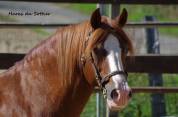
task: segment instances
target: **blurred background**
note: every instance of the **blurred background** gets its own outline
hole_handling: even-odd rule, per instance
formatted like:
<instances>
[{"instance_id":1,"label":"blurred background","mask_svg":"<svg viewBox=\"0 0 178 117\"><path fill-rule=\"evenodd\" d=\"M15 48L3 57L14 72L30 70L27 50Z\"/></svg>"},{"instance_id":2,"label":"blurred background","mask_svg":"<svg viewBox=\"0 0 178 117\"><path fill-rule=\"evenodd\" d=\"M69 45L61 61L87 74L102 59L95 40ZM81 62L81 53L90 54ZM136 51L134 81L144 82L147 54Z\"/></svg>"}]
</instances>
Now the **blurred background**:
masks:
<instances>
[{"instance_id":1,"label":"blurred background","mask_svg":"<svg viewBox=\"0 0 178 117\"><path fill-rule=\"evenodd\" d=\"M79 23L90 18L90 14L97 8L97 4L74 4L54 3L50 3L18 2L14 2L0 1L0 24L42 24L70 24ZM178 93L159 95L157 98L161 106L154 108L158 103L154 103L155 100L153 95L149 93L135 93L132 99L127 107L123 110L118 113L114 113L113 117L167 117L178 117ZM0 26L0 53L26 53L42 40L46 39L55 32L56 29L62 27L43 27L39 26L31 27L14 27ZM132 41L134 45L136 55L143 55L151 53L161 54L166 55L178 55L178 26L168 27L157 27L153 29L155 37L157 50L153 52L149 52L147 32L150 32L144 27L127 27L127 25L124 29L129 36ZM128 12L128 23L137 22L144 22L146 19L146 17L152 17L153 20L159 22L174 22L178 21L178 5L120 5L118 9L126 8ZM108 116L108 112L101 94L94 92L80 117L103 117ZM143 87L153 85L154 81L150 81L150 74L144 73L129 73L128 81L131 87ZM156 76L158 76L161 81L157 84L167 87L174 87L178 86L178 74L160 74ZM32 13L37 12L42 12L47 14L45 15L40 15L36 16L32 15L24 15L26 12ZM105 5L105 15L109 16L110 10L110 5ZM161 114L154 115L154 109L158 109ZM10 13L20 13L17 15L13 15ZM23 15L19 15L22 13Z\"/></svg>"}]
</instances>

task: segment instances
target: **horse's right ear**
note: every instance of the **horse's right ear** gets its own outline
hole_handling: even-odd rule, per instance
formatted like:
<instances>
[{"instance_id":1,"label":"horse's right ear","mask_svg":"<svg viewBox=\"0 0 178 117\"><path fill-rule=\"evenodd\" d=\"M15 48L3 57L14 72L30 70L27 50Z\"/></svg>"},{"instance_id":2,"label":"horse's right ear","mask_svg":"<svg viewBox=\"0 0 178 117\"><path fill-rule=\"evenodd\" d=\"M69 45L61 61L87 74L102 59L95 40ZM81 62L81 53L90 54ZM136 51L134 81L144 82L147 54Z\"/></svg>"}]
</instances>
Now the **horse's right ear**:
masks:
<instances>
[{"instance_id":1,"label":"horse's right ear","mask_svg":"<svg viewBox=\"0 0 178 117\"><path fill-rule=\"evenodd\" d=\"M99 28L101 24L101 20L100 9L98 8L92 13L90 21L92 27L95 29Z\"/></svg>"}]
</instances>

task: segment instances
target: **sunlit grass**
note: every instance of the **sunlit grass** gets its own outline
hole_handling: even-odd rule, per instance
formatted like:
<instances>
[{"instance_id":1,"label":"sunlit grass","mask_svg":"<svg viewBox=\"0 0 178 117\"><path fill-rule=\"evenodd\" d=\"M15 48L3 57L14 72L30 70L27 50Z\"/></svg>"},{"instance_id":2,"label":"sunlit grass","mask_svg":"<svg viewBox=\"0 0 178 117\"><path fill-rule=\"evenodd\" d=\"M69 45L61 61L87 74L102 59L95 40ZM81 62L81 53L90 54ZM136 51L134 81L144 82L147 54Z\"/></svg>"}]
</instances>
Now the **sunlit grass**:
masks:
<instances>
[{"instance_id":1,"label":"sunlit grass","mask_svg":"<svg viewBox=\"0 0 178 117\"><path fill-rule=\"evenodd\" d=\"M9 21L7 22L12 21L17 21L13 18L2 14L0 14L0 21L4 21L6 22Z\"/></svg>"},{"instance_id":2,"label":"sunlit grass","mask_svg":"<svg viewBox=\"0 0 178 117\"><path fill-rule=\"evenodd\" d=\"M49 36L51 34L49 33L48 32L43 29L45 28L41 28L37 27L39 28L32 28L32 31L36 32L38 34L45 36Z\"/></svg>"},{"instance_id":3,"label":"sunlit grass","mask_svg":"<svg viewBox=\"0 0 178 117\"><path fill-rule=\"evenodd\" d=\"M133 22L137 22L144 21L146 15L147 16L153 16L155 17L157 21L163 21L161 22L167 21L165 22L171 21L176 22L178 18L178 6L174 5L170 6L170 5L163 6L159 5L152 6L154 5L121 5L121 11L122 9L122 8L126 8L128 12L128 21ZM69 8L80 12L83 13L90 15L96 8L96 4L66 4L68 5L63 5L67 8ZM178 36L178 29L177 27L171 28L172 27L167 27L165 28L160 28L159 30L161 34L165 34L171 36Z\"/></svg>"}]
</instances>

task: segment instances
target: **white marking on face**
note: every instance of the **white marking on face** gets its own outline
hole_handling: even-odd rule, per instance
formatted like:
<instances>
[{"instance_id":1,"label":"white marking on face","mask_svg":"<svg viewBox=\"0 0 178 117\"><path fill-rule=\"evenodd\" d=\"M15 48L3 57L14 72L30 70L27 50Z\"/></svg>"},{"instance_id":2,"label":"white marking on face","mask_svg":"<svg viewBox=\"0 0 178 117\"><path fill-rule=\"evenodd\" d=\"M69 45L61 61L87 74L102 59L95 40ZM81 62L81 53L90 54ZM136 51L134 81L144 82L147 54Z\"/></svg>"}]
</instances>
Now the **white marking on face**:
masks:
<instances>
[{"instance_id":1,"label":"white marking on face","mask_svg":"<svg viewBox=\"0 0 178 117\"><path fill-rule=\"evenodd\" d=\"M125 76L121 74L117 74L117 75L112 76L112 80L114 84L114 85L107 84L106 86L107 92L107 101L109 108L114 109L114 108L116 109L125 107L128 102L129 99L128 96L130 89L126 80L126 78ZM104 47L108 54L106 57L106 58L108 62L109 69L108 73L111 73L115 71L124 71L123 65L122 64L121 53L121 49L120 44L118 40L114 35L110 34L107 37L107 38L104 43ZM114 90L116 90L118 94L118 97L113 99L111 96L111 92Z\"/></svg>"},{"instance_id":2,"label":"white marking on face","mask_svg":"<svg viewBox=\"0 0 178 117\"><path fill-rule=\"evenodd\" d=\"M118 40L114 35L110 34L109 34L105 42L104 43L104 47L108 53L107 59L109 64L109 67L110 71L108 72L113 72L118 70L123 71L124 71L122 63L121 54L121 50L120 45ZM126 79L120 77L123 75L116 75L114 76L113 77L113 82L115 82L116 87L114 88L119 88L118 84L124 80Z\"/></svg>"}]
</instances>

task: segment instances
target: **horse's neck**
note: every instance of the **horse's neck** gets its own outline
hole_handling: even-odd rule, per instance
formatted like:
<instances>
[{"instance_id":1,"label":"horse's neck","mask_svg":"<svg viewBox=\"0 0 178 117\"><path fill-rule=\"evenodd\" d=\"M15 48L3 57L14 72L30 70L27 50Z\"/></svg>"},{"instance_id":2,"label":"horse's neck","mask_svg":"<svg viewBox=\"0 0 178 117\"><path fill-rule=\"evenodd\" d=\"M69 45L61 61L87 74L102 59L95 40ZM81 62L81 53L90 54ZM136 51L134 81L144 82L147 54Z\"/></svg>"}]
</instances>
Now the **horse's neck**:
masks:
<instances>
[{"instance_id":1,"label":"horse's neck","mask_svg":"<svg viewBox=\"0 0 178 117\"><path fill-rule=\"evenodd\" d=\"M76 79L79 79L72 82L76 84L73 84L66 92L66 94L62 100L60 100L61 102L58 109L57 114L58 112L61 116L68 117L79 117L79 116L83 109L91 94L93 90L92 88L87 85L86 81L82 80L80 80L80 79L76 77Z\"/></svg>"},{"instance_id":2,"label":"horse's neck","mask_svg":"<svg viewBox=\"0 0 178 117\"><path fill-rule=\"evenodd\" d=\"M78 117L83 109L85 105L93 90L92 87L90 87L86 80L77 72L78 73L73 73L71 78L69 77L64 77L58 71L60 71L58 64L63 64L59 62L60 56L58 59L58 56L53 56L48 58L46 57L45 56L46 60L43 64L43 68L49 68L48 70L43 69L42 75L45 75L45 81L47 81L48 82L44 83L45 87L43 87L48 89L48 93L47 98L49 102L50 100L51 107L48 109L53 108L54 108L54 110L50 110L56 114L57 115L59 114L60 116L69 117ZM71 70L69 69L68 69L69 71ZM46 55L42 56L43 57ZM77 69L79 68L74 68Z\"/></svg>"},{"instance_id":3,"label":"horse's neck","mask_svg":"<svg viewBox=\"0 0 178 117\"><path fill-rule=\"evenodd\" d=\"M13 107L18 109L17 112L18 114L21 111L26 112L27 115L31 114L31 115L35 117L39 117L45 114L51 113L55 108L56 110L55 104L58 99L58 96L60 92L58 86L59 88L60 81L57 67L56 60L57 62L56 57L51 55L51 53L45 52L45 47L40 49L44 49L44 51L38 52L40 53L31 51L31 55L27 55L24 59L8 70L0 75L0 90L2 93L0 94L0 98L7 94L5 93L11 92L11 95L6 99L8 100L10 104L3 104L8 106L10 112ZM30 56L33 54L35 56ZM0 109L1 107L3 105L0 105ZM20 114L18 115L21 116Z\"/></svg>"},{"instance_id":4,"label":"horse's neck","mask_svg":"<svg viewBox=\"0 0 178 117\"><path fill-rule=\"evenodd\" d=\"M59 69L58 68L58 60L57 56L54 55L45 51L45 48L41 48L44 50L37 54L32 52L32 54L34 54L34 57L27 56L23 61L19 63L13 68L7 72L5 76L14 79L12 76L16 78L17 81L19 81L18 85L20 85L21 90L20 94L22 95L23 94L24 99L23 101L27 102L28 107L34 107L27 110L30 111L28 112L35 113L41 112L44 113L52 113L55 115L65 116L66 117L71 116L76 117L74 116L79 116L93 89L92 88L88 86L87 82L79 76L75 74L73 75L73 79L71 79L71 83L65 84L62 80L67 78L61 78L61 74L58 73ZM53 52L52 48L51 51ZM37 116L39 116L38 113Z\"/></svg>"}]
</instances>

